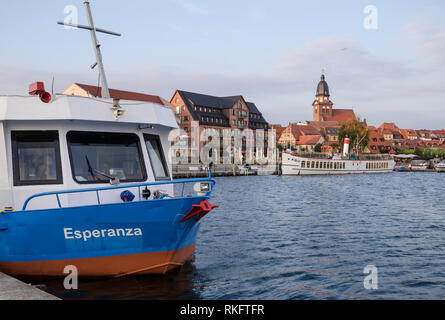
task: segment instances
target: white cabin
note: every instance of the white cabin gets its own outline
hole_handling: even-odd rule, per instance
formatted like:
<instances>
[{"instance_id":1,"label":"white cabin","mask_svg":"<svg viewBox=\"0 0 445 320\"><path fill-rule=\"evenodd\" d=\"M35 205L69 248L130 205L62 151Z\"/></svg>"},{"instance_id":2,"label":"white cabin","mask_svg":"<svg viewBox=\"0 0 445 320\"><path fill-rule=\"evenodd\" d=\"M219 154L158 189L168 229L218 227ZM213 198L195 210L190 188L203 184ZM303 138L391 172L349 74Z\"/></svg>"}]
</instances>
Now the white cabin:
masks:
<instances>
[{"instance_id":1,"label":"white cabin","mask_svg":"<svg viewBox=\"0 0 445 320\"><path fill-rule=\"evenodd\" d=\"M21 210L26 199L34 194L52 191L98 188L110 185L110 180L106 175L116 179L121 185L166 180L171 180L171 170L168 135L172 129L177 128L177 124L171 109L152 103L120 100L118 101L62 95L56 95L49 104L42 102L38 96L0 96L0 212L10 206L16 211ZM97 199L94 193L64 195L60 200L66 206L97 204ZM27 208L31 210L57 207L57 200L53 197L45 197L32 200ZM117 197L110 192L101 198L101 203L115 202Z\"/></svg>"}]
</instances>

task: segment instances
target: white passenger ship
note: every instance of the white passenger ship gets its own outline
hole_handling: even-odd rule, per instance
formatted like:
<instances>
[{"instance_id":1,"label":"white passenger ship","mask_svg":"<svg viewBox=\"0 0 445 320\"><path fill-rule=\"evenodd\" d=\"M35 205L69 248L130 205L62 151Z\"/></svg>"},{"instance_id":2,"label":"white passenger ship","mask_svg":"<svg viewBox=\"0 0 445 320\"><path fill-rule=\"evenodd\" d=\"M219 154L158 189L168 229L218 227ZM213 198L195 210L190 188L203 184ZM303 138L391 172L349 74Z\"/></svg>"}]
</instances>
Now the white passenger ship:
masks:
<instances>
[{"instance_id":1,"label":"white passenger ship","mask_svg":"<svg viewBox=\"0 0 445 320\"><path fill-rule=\"evenodd\" d=\"M349 148L349 141L345 140L345 151L343 155L331 155L315 153L305 153L295 154L287 152L283 153L282 158L282 175L328 175L351 174L362 174L389 173L393 171L396 163L390 155L364 155L348 154Z\"/></svg>"}]
</instances>

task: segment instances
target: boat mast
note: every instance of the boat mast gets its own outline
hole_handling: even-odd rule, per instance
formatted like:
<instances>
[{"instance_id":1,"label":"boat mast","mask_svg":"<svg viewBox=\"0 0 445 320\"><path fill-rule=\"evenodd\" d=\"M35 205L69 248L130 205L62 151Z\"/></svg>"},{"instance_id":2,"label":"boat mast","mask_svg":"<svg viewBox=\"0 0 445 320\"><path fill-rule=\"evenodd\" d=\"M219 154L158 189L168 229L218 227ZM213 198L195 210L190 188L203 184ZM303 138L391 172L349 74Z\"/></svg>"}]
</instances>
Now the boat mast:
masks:
<instances>
[{"instance_id":1,"label":"boat mast","mask_svg":"<svg viewBox=\"0 0 445 320\"><path fill-rule=\"evenodd\" d=\"M94 50L96 58L96 63L91 67L93 68L97 65L99 69L99 72L102 85L101 92L102 90L102 98L106 98L109 99L110 97L109 89L104 67L100 47L101 46L98 42L97 36L96 32L99 32L117 36L121 36L121 34L101 29L95 27L89 0L85 0L84 5L86 10L89 26L80 25L63 22L58 22L58 24L72 27L77 28L89 30L91 35Z\"/></svg>"}]
</instances>

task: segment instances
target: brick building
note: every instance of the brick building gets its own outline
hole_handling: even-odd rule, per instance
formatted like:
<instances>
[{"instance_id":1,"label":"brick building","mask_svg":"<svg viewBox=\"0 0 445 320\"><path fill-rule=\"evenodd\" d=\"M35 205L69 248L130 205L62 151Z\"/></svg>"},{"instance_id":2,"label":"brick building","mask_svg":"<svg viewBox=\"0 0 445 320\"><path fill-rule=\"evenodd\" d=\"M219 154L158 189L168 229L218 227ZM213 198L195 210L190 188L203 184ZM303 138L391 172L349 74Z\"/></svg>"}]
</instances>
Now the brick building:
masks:
<instances>
[{"instance_id":1,"label":"brick building","mask_svg":"<svg viewBox=\"0 0 445 320\"><path fill-rule=\"evenodd\" d=\"M213 129L218 130L221 140L221 144L220 157L224 156L222 147L223 139L223 129L239 130L252 129L255 140L256 130L265 130L265 147L268 143L267 132L270 128L269 124L264 118L262 114L254 103L246 101L243 96L220 97L178 90L174 94L170 101L171 107L175 114L178 124L190 137L192 122L197 122L199 125L199 132L200 136L203 129ZM203 146L205 142L200 142L198 152ZM246 152L243 148L243 161L245 160ZM243 141L244 148L247 141Z\"/></svg>"},{"instance_id":2,"label":"brick building","mask_svg":"<svg viewBox=\"0 0 445 320\"><path fill-rule=\"evenodd\" d=\"M316 136L321 137L320 132L318 129L310 125L294 123L290 123L282 132L281 136L278 140L278 144L279 144L285 148L297 148L297 146L306 146L307 141L312 142L315 140L313 139L309 139L305 137L312 136ZM303 144L300 143L300 140L304 141L305 143Z\"/></svg>"},{"instance_id":3,"label":"brick building","mask_svg":"<svg viewBox=\"0 0 445 320\"><path fill-rule=\"evenodd\" d=\"M351 120L355 120L357 119L353 110L351 109L334 109L333 107L334 103L331 101L329 87L325 79L325 75L321 75L321 80L318 84L316 94L316 98L312 105L313 107L313 122L317 123L330 122L335 122L341 125Z\"/></svg>"}]
</instances>

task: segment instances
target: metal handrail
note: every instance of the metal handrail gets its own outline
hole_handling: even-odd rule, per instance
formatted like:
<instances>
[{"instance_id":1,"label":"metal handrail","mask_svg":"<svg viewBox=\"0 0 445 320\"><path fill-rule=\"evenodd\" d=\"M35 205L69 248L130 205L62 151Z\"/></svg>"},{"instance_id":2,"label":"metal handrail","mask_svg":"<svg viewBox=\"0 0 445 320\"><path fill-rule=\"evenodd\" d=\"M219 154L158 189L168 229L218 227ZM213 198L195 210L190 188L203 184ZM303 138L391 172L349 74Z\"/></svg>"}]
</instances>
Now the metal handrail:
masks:
<instances>
[{"instance_id":1,"label":"metal handrail","mask_svg":"<svg viewBox=\"0 0 445 320\"><path fill-rule=\"evenodd\" d=\"M211 194L213 190L216 181L212 179L210 175L206 178L188 179L165 181L151 182L145 183L131 184L115 186L95 188L84 189L68 190L48 192L33 195L28 198L25 202L21 211L25 211L30 201L36 198L55 195L56 197L59 208L62 208L59 195L66 194L81 193L92 192L96 192L97 196L98 204L101 205L100 201L99 192L104 191L124 189L131 188L138 188L139 200L141 202L141 188L143 187L164 185L177 184L182 184L181 198L184 197L184 188L186 183L207 182L211 182L211 187L210 191L206 193L207 196Z\"/></svg>"}]
</instances>

